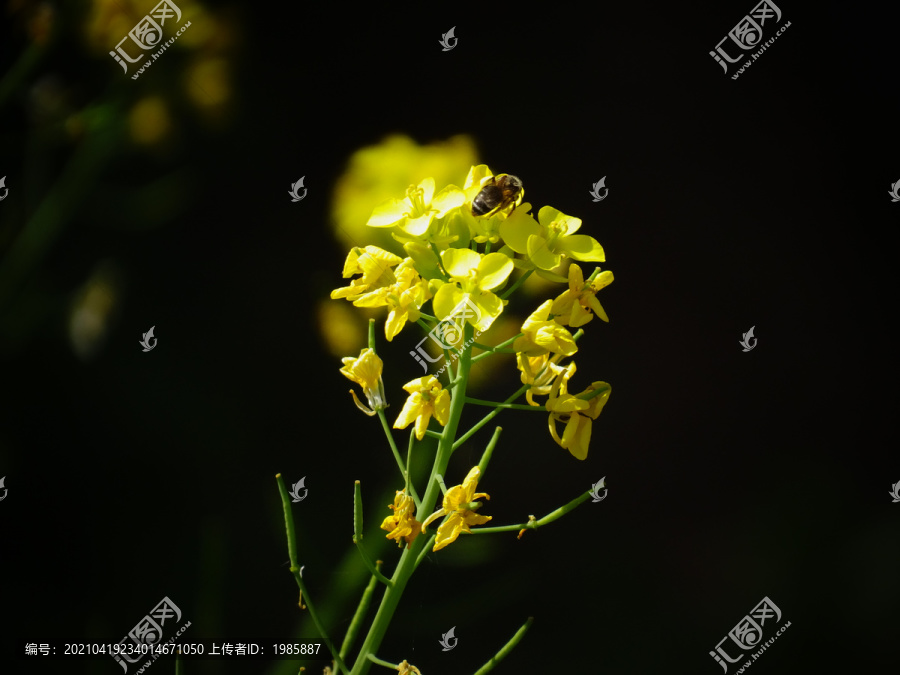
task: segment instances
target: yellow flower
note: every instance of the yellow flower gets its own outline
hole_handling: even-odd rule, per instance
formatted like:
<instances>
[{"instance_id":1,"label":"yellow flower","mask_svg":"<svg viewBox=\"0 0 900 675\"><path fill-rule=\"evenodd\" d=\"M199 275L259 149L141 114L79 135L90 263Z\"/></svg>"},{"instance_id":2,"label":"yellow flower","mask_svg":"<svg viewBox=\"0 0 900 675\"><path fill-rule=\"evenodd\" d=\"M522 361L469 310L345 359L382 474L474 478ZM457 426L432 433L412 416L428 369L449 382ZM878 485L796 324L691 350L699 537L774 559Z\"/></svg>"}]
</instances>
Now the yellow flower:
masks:
<instances>
[{"instance_id":1,"label":"yellow flower","mask_svg":"<svg viewBox=\"0 0 900 675\"><path fill-rule=\"evenodd\" d=\"M388 306L390 310L385 325L386 340L390 341L400 332L407 321L416 322L420 317L419 309L431 297L427 282L418 275L411 258L405 258L394 272L396 283L376 289L360 296L353 302L354 306L365 307Z\"/></svg>"},{"instance_id":2,"label":"yellow flower","mask_svg":"<svg viewBox=\"0 0 900 675\"><path fill-rule=\"evenodd\" d=\"M449 282L439 286L434 296L433 305L436 316L442 320L452 315L455 309L466 299L478 309L477 313L467 314L466 321L482 332L488 329L493 322L503 311L503 301L491 291L505 283L514 266L512 260L503 253L492 253L484 255L468 249L450 248L440 253L443 266L450 278Z\"/></svg>"},{"instance_id":3,"label":"yellow flower","mask_svg":"<svg viewBox=\"0 0 900 675\"><path fill-rule=\"evenodd\" d=\"M373 206L404 192L408 185L419 182L424 176L433 176L437 185L444 185L458 181L478 159L473 138L462 135L420 146L408 136L393 134L372 145L359 148L348 158L346 170L336 181L332 196L331 213L332 231L348 248L362 241L386 247L395 243L391 235L397 232L391 228L373 229L366 225ZM133 21L125 27L125 33L133 26Z\"/></svg>"},{"instance_id":4,"label":"yellow flower","mask_svg":"<svg viewBox=\"0 0 900 675\"><path fill-rule=\"evenodd\" d=\"M388 227L397 226L408 235L420 236L426 233L434 218L442 218L447 211L463 204L466 195L457 187L451 184L434 196L435 180L430 177L424 179L418 186L412 185L407 188L406 197L402 199L390 198L375 208L367 224L373 227Z\"/></svg>"},{"instance_id":5,"label":"yellow flower","mask_svg":"<svg viewBox=\"0 0 900 675\"><path fill-rule=\"evenodd\" d=\"M449 515L446 521L439 526L433 551L437 551L456 540L461 532L471 533L470 526L483 524L489 521L492 517L479 515L474 511L481 506L475 501L480 498L490 499L488 494L475 492L480 474L479 466L475 466L470 470L462 484L450 488L444 496L442 508L429 516L422 525L423 534L429 524L439 518Z\"/></svg>"},{"instance_id":6,"label":"yellow flower","mask_svg":"<svg viewBox=\"0 0 900 675\"><path fill-rule=\"evenodd\" d=\"M451 396L449 391L443 389L442 384L433 376L429 375L410 381L402 387L410 394L392 428L404 429L415 419L415 433L418 440L422 439L427 429L432 415L442 426L446 424L449 413Z\"/></svg>"},{"instance_id":7,"label":"yellow flower","mask_svg":"<svg viewBox=\"0 0 900 675\"><path fill-rule=\"evenodd\" d=\"M577 346L571 333L551 318L553 301L547 300L538 307L522 325L523 336L517 338L513 344L513 349L528 356L540 356L549 352L569 356L577 353Z\"/></svg>"},{"instance_id":8,"label":"yellow flower","mask_svg":"<svg viewBox=\"0 0 900 675\"><path fill-rule=\"evenodd\" d=\"M359 358L347 357L343 358L344 367L339 370L344 375L361 386L368 402L369 407L364 406L359 400L355 392L351 390L350 392L358 408L369 416L374 416L378 410L382 410L387 407L382 377L383 362L371 348L362 349Z\"/></svg>"},{"instance_id":9,"label":"yellow flower","mask_svg":"<svg viewBox=\"0 0 900 675\"><path fill-rule=\"evenodd\" d=\"M576 458L580 460L586 459L592 428L592 421L598 417L610 396L611 390L609 383L598 381L594 383L578 396L567 394L568 379L575 373L575 365L573 362L558 379L546 404L546 409L551 413L548 422L550 433L557 444L566 449ZM566 424L563 435L559 436L556 429L557 421ZM588 400L579 397L598 390L605 390Z\"/></svg>"},{"instance_id":10,"label":"yellow flower","mask_svg":"<svg viewBox=\"0 0 900 675\"><path fill-rule=\"evenodd\" d=\"M398 671L399 675L421 675L421 671L416 667L410 664L405 660L398 664Z\"/></svg>"},{"instance_id":11,"label":"yellow flower","mask_svg":"<svg viewBox=\"0 0 900 675\"><path fill-rule=\"evenodd\" d=\"M561 294L554 300L551 311L559 324L575 327L579 327L591 321L595 314L608 323L608 317L596 297L596 292L613 282L613 274L609 271L602 272L589 284L585 284L581 268L573 262L569 268L568 278L569 289Z\"/></svg>"},{"instance_id":12,"label":"yellow flower","mask_svg":"<svg viewBox=\"0 0 900 675\"><path fill-rule=\"evenodd\" d=\"M405 540L408 548L422 529L422 525L415 518L415 506L413 498L402 491L396 491L394 504L388 506L393 512L391 516L386 517L381 525L381 529L388 530L387 538L397 540L398 546L402 547L401 538Z\"/></svg>"},{"instance_id":13,"label":"yellow flower","mask_svg":"<svg viewBox=\"0 0 900 675\"><path fill-rule=\"evenodd\" d=\"M551 358L549 353L532 357L520 352L516 355L518 368L521 372L521 383L532 385L526 393L526 399L531 406L539 406L533 399L533 395L547 396L550 392L555 379L565 371L565 367L558 365L558 361L562 358L562 354L556 354Z\"/></svg>"},{"instance_id":14,"label":"yellow flower","mask_svg":"<svg viewBox=\"0 0 900 675\"><path fill-rule=\"evenodd\" d=\"M364 294L385 286L395 283L396 279L391 268L402 262L401 258L376 246L367 246L363 249L355 246L347 256L342 273L343 278L349 278L356 274L363 275L358 279L354 279L350 286L337 289L331 292L331 299L345 298L352 301Z\"/></svg>"},{"instance_id":15,"label":"yellow flower","mask_svg":"<svg viewBox=\"0 0 900 675\"><path fill-rule=\"evenodd\" d=\"M538 213L539 223L527 212L532 208L528 202L515 210L511 216L501 224L500 231L502 238L511 249L518 253L525 254L530 262L540 271L551 270L558 265L564 255L576 260L605 262L605 253L597 240L589 236L573 234L580 228L582 223L580 219L569 216L550 206L543 206Z\"/></svg>"}]
</instances>

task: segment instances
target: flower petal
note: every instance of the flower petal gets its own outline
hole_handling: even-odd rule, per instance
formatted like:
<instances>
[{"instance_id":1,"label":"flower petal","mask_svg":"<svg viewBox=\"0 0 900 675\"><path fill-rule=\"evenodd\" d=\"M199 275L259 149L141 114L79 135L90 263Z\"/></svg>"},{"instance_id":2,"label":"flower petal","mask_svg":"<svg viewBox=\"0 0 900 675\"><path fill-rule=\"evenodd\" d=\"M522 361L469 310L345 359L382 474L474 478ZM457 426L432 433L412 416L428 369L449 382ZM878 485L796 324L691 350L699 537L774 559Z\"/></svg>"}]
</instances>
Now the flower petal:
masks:
<instances>
[{"instance_id":1,"label":"flower petal","mask_svg":"<svg viewBox=\"0 0 900 675\"><path fill-rule=\"evenodd\" d=\"M511 259L502 253L496 252L485 255L477 266L479 282L478 285L481 289L488 291L492 290L505 283L514 267Z\"/></svg>"},{"instance_id":2,"label":"flower petal","mask_svg":"<svg viewBox=\"0 0 900 675\"><path fill-rule=\"evenodd\" d=\"M587 235L574 235L561 237L557 241L557 249L562 251L571 258L582 261L588 261L605 262L605 254L602 247L596 239Z\"/></svg>"}]
</instances>

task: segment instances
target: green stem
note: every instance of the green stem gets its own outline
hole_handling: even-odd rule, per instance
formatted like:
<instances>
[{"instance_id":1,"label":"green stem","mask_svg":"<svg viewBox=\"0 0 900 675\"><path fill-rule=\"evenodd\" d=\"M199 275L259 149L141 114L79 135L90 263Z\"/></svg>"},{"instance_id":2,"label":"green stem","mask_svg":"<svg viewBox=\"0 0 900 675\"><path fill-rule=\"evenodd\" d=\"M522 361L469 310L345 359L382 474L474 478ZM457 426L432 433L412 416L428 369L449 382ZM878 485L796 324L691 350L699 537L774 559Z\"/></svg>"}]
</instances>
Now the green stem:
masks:
<instances>
[{"instance_id":1,"label":"green stem","mask_svg":"<svg viewBox=\"0 0 900 675\"><path fill-rule=\"evenodd\" d=\"M547 413L545 408L541 406L534 406L523 404L518 404L504 403L489 401L467 397L465 402L477 405L498 408L521 410L535 411Z\"/></svg>"},{"instance_id":2,"label":"green stem","mask_svg":"<svg viewBox=\"0 0 900 675\"><path fill-rule=\"evenodd\" d=\"M533 622L533 617L529 617L526 622L502 648L484 665L473 675L484 675L493 670L494 666L509 654L512 650L521 640L530 627Z\"/></svg>"},{"instance_id":3,"label":"green stem","mask_svg":"<svg viewBox=\"0 0 900 675\"><path fill-rule=\"evenodd\" d=\"M416 569L422 561L426 556L429 550L433 545L436 538L436 534L432 534L428 541L426 543L416 560L415 567Z\"/></svg>"},{"instance_id":4,"label":"green stem","mask_svg":"<svg viewBox=\"0 0 900 675\"><path fill-rule=\"evenodd\" d=\"M408 471L400 455L399 451L391 433L389 425L383 410L378 410L377 412L386 436L399 469L400 469L402 479L408 484ZM413 492L414 499L418 500L417 495Z\"/></svg>"},{"instance_id":5,"label":"green stem","mask_svg":"<svg viewBox=\"0 0 900 675\"><path fill-rule=\"evenodd\" d=\"M398 664L393 664L384 660L380 659L372 654L367 655L368 660L377 665L380 665L394 670L398 670L399 666Z\"/></svg>"},{"instance_id":6,"label":"green stem","mask_svg":"<svg viewBox=\"0 0 900 675\"><path fill-rule=\"evenodd\" d=\"M503 407L497 407L489 413L453 444L453 451L460 446L504 409ZM526 392L532 386L529 384L525 384L505 401L503 403L507 405Z\"/></svg>"},{"instance_id":7,"label":"green stem","mask_svg":"<svg viewBox=\"0 0 900 675\"><path fill-rule=\"evenodd\" d=\"M532 520L522 524L473 529L471 533L476 534L492 533L521 530L524 529L535 529L539 527L550 523L558 519L592 497L592 492L589 490L567 504L546 515L540 519Z\"/></svg>"},{"instance_id":8,"label":"green stem","mask_svg":"<svg viewBox=\"0 0 900 675\"><path fill-rule=\"evenodd\" d=\"M415 438L414 430L414 426L410 431L407 454L406 467L406 490L407 494L412 496L416 507L416 512L418 513L421 506L421 502L411 482L410 476L412 452Z\"/></svg>"},{"instance_id":9,"label":"green stem","mask_svg":"<svg viewBox=\"0 0 900 675\"><path fill-rule=\"evenodd\" d=\"M472 358L472 362L473 364L484 358L488 357L494 353L515 353L515 349L509 352L504 349L506 346L511 344L524 334L520 333L504 341L493 347L479 344L476 345L478 348L484 350L485 353L480 354Z\"/></svg>"},{"instance_id":10,"label":"green stem","mask_svg":"<svg viewBox=\"0 0 900 675\"><path fill-rule=\"evenodd\" d=\"M515 283L500 296L504 300L516 290L527 278L531 276L534 271L533 269L527 271L519 277Z\"/></svg>"},{"instance_id":11,"label":"green stem","mask_svg":"<svg viewBox=\"0 0 900 675\"><path fill-rule=\"evenodd\" d=\"M518 353L513 349L508 349L493 347L480 343L476 341L472 344L477 349L491 353L513 354Z\"/></svg>"},{"instance_id":12,"label":"green stem","mask_svg":"<svg viewBox=\"0 0 900 675\"><path fill-rule=\"evenodd\" d=\"M351 675L365 675L369 670L373 662L370 660L381 644L407 584L415 568L420 555L426 543L425 537L420 536L415 539L410 547L404 549L392 578L393 586L386 589L378 610L352 669ZM455 439L465 402L465 393L471 362L471 344L460 357L455 389L451 398L450 410L438 447L425 493L422 499L422 513L432 513L440 493L440 488L435 479L436 475L445 473L453 448ZM473 327L466 323L464 334L465 342L472 337Z\"/></svg>"},{"instance_id":13,"label":"green stem","mask_svg":"<svg viewBox=\"0 0 900 675\"><path fill-rule=\"evenodd\" d=\"M378 579L373 573L363 594L359 604L349 626L340 650L340 658L345 659L348 651L351 647L357 636L362 624L363 619L368 610ZM375 564L375 569L379 571L383 561L378 560Z\"/></svg>"},{"instance_id":14,"label":"green stem","mask_svg":"<svg viewBox=\"0 0 900 675\"><path fill-rule=\"evenodd\" d=\"M499 439L502 429L501 427L496 427L495 431L483 454L478 466L480 471L480 480L483 480L486 470L494 449Z\"/></svg>"},{"instance_id":15,"label":"green stem","mask_svg":"<svg viewBox=\"0 0 900 675\"><path fill-rule=\"evenodd\" d=\"M317 630L328 647L337 666L343 673L349 674L348 670L321 622L311 600L307 589L300 573L300 569L297 565L296 537L289 495L280 473L275 476L281 497L285 520L291 565L290 570L301 592L300 605L302 609L302 602L304 598L311 618Z\"/></svg>"}]
</instances>

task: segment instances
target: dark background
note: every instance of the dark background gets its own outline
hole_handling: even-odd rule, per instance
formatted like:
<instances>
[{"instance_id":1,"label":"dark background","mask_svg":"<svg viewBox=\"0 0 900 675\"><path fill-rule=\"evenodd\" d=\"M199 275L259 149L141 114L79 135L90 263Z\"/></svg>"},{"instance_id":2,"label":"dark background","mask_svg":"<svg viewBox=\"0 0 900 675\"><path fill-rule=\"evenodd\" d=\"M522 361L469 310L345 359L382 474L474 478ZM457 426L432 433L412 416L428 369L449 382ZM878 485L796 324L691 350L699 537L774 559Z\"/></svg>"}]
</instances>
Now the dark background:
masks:
<instances>
[{"instance_id":1,"label":"dark background","mask_svg":"<svg viewBox=\"0 0 900 675\"><path fill-rule=\"evenodd\" d=\"M393 493L396 470L377 423L357 413L318 329L316 307L338 285L346 249L335 241L329 221L331 190L352 152L396 130L424 143L470 133L490 168L522 176L532 205L550 204L585 221L582 231L600 239L616 282L601 293L611 323L592 322L578 356L579 388L594 378L613 383L613 396L595 425L589 458L579 463L551 441L544 416L503 412L504 435L483 484L496 525L544 515L606 475L610 495L516 541L514 534L464 538L428 560L414 577L379 655L394 662L407 658L427 675L473 673L531 615L534 627L495 672L720 673L708 651L766 595L792 625L753 666L756 673L867 671L890 666L899 629L898 516L887 492L900 477L896 448L893 245L900 209L886 193L899 176L896 18L879 5L778 3L790 26L736 82L707 54L754 3L594 4L590 10L543 5L538 13L504 5L356 8L214 3L181 6L209 57L227 65L229 88L222 106L193 105L191 73L188 52L172 50L134 82L106 54L119 38L91 43L82 30L93 3L6 3L0 100L0 170L10 191L0 206L0 471L10 492L0 506L1 672L119 673L114 661L18 660L13 641L86 638L116 642L165 595L193 622L183 639L291 639L315 635L296 606L274 473L292 482L305 475L310 497L294 506L306 578L336 640L353 614L362 573L351 549L353 480L362 480L373 555L397 559L376 528ZM112 269L119 293L106 340L90 360L76 357L67 334L68 307L97 268ZM128 110L148 94L169 103L174 130L159 144L139 146L127 134ZM386 351L388 398L399 411L402 383L420 374L400 341ZM188 664L185 673L289 673L298 667L209 660ZM486 430L450 463L457 483L490 436ZM503 399L518 377L511 365L481 397ZM51 36L37 49L30 31L50 7ZM303 174L309 196L292 204L284 191ZM594 204L587 192L605 174L610 197ZM158 347L146 355L136 343L155 324ZM437 640L454 625L459 647L444 654ZM438 39L455 25L458 47L442 53ZM738 340L753 325L759 346L744 354ZM151 8L135 3L133 23Z\"/></svg>"}]
</instances>

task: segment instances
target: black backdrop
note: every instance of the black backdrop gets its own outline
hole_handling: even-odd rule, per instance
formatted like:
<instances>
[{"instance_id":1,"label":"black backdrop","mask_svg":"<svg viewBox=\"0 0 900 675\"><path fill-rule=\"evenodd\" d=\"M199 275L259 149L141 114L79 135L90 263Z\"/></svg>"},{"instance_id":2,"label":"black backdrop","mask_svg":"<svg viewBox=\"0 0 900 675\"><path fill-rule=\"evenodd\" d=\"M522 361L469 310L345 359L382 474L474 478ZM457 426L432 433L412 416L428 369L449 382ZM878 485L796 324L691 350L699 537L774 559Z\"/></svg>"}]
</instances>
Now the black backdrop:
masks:
<instances>
[{"instance_id":1,"label":"black backdrop","mask_svg":"<svg viewBox=\"0 0 900 675\"><path fill-rule=\"evenodd\" d=\"M390 486L392 464L378 426L356 412L318 330L316 304L338 285L345 251L333 238L328 217L332 185L352 152L397 130L424 144L464 132L476 138L482 162L523 177L530 201L577 215L603 246L616 279L601 298L612 322L593 330L578 369L614 385L585 462L576 461L546 438L543 422L509 415L485 487L497 524L545 513L605 475L610 496L526 537L466 538L425 564L412 582L381 655L388 660L407 658L428 675L472 673L531 615L533 629L496 672L719 673L709 650L766 595L792 625L753 666L755 673L832 672L890 667L898 629L900 508L887 494L900 477L896 449L893 246L900 208L886 192L900 178L895 14L878 5L778 3L790 26L737 81L724 74L708 52L751 7L750 2L521 8L500 5L357 8L214 3L183 7L195 31L219 30L210 40L229 65L228 114L218 118L192 114L180 79L183 57L168 54L137 80L128 79L105 53L114 45L84 46L85 7L55 6L56 41L18 78L37 4L10 5L5 46L0 168L10 192L0 206L2 349L0 467L9 494L0 504L3 640L0 672L117 673L114 661L19 660L17 640L76 639L117 640L162 597L169 596L192 622L193 637L293 639L299 619L273 474L307 478L310 498L295 510L314 601L357 578L337 565L350 548L352 482ZM67 338L68 302L102 261L112 261L122 289L119 309L103 348L89 361L77 359ZM177 134L137 151L113 131L135 101L151 94L171 102ZM41 207L65 212L43 251L19 270L17 242ZM191 662L186 673L279 673L277 665L230 661ZM96 134L61 140L66 117L105 104ZM389 491L365 493L373 537ZM418 375L411 361L387 383L399 408L399 384ZM284 193L303 174L309 196L296 205ZM169 181L160 199L130 198L163 178ZM136 342L154 324L159 347L145 355ZM339 634L353 611L351 603L336 609L330 626ZM605 174L610 197L594 204L587 192ZM437 640L453 624L460 646L444 654ZM444 53L437 40L453 25L460 42ZM752 325L759 345L745 354L737 342ZM480 449L464 449L458 472ZM171 660L152 667L174 673Z\"/></svg>"}]
</instances>

